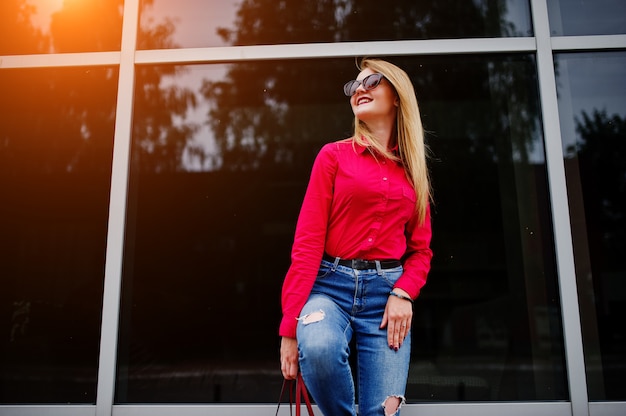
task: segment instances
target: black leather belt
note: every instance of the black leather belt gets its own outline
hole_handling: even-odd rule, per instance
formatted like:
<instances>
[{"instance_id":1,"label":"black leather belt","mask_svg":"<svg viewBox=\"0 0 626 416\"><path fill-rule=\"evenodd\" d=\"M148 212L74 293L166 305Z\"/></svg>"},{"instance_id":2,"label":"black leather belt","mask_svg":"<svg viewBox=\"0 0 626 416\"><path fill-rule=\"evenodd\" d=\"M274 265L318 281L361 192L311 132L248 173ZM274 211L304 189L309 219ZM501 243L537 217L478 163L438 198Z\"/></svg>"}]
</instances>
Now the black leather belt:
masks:
<instances>
[{"instance_id":1,"label":"black leather belt","mask_svg":"<svg viewBox=\"0 0 626 416\"><path fill-rule=\"evenodd\" d=\"M340 259L337 264L340 265L358 270L376 269L376 261L372 260L355 259L351 260L347 259ZM398 260L379 260L381 269L389 269L398 267L403 264ZM323 260L333 263L335 262L336 258L324 253Z\"/></svg>"}]
</instances>

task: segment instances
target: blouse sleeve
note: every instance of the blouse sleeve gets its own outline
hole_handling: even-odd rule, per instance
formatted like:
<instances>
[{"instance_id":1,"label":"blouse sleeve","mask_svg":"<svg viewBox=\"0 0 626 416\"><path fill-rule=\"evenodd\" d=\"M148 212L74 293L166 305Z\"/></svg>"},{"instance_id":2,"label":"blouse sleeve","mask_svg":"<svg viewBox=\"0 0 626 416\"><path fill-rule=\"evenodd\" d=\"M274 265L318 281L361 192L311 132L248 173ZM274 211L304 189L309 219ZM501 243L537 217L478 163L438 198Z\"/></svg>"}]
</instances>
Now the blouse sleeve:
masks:
<instances>
[{"instance_id":1,"label":"blouse sleeve","mask_svg":"<svg viewBox=\"0 0 626 416\"><path fill-rule=\"evenodd\" d=\"M407 250L404 259L404 273L393 286L404 290L413 298L417 297L421 289L426 283L428 273L430 269L430 264L433 254L430 248L430 244L432 233L430 211L430 207L428 207L423 224L420 224L416 213L406 225L405 232L407 243Z\"/></svg>"},{"instance_id":2,"label":"blouse sleeve","mask_svg":"<svg viewBox=\"0 0 626 416\"><path fill-rule=\"evenodd\" d=\"M291 257L291 265L286 275L283 285L281 298L283 315L279 330L279 336L296 337L297 318L307 300L315 281L324 250L329 214L332 201L334 181L337 165L337 157L332 144L327 144L320 151L314 162L310 178L297 223Z\"/></svg>"}]
</instances>

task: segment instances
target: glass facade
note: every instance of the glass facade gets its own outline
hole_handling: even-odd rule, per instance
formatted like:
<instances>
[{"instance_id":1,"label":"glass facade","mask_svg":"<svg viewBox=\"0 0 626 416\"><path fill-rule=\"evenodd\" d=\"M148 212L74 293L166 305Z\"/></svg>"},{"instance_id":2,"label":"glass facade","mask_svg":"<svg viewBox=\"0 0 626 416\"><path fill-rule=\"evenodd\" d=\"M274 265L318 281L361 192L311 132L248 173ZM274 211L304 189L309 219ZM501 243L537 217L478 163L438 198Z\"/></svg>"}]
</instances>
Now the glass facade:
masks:
<instances>
[{"instance_id":1,"label":"glass facade","mask_svg":"<svg viewBox=\"0 0 626 416\"><path fill-rule=\"evenodd\" d=\"M340 86L355 74L353 59L343 58L182 67L141 67L137 76L129 197L131 201L127 228L120 350L117 402L271 402L282 380L276 366L276 323L280 318L278 294L288 263L295 222L315 154L324 143L348 136L353 114ZM437 196L433 214L436 231L433 242L435 258L429 283L417 303L413 369L407 396L410 401L471 400L566 400L567 392L542 135L540 127L535 62L532 55L463 57L388 57L410 73L420 97L427 130L433 132L428 143L436 158L431 169ZM169 96L184 99L195 97L201 116L172 127L170 122L181 108L179 101L166 103ZM145 99L157 72L187 78L187 90L167 87ZM231 322L246 322L245 333Z\"/></svg>"},{"instance_id":2,"label":"glass facade","mask_svg":"<svg viewBox=\"0 0 626 416\"><path fill-rule=\"evenodd\" d=\"M626 100L623 3L554 0L450 1L415 2L281 1L110 0L106 1L7 0L0 8L0 265L0 414L67 415L242 414L272 413L282 382L278 360L281 283L289 263L295 224L314 157L323 144L351 135L353 116L341 85L356 75L355 59L363 55L383 57L406 69L415 86L430 149L433 186L433 262L429 280L415 304L411 367L403 415L466 414L468 407L481 414L601 416L626 413L624 377L625 335L619 320L626 305L623 204Z\"/></svg>"},{"instance_id":3,"label":"glass facade","mask_svg":"<svg viewBox=\"0 0 626 416\"><path fill-rule=\"evenodd\" d=\"M549 12L551 34L555 36L611 35L626 34L626 3L619 0L547 0Z\"/></svg>"},{"instance_id":4,"label":"glass facade","mask_svg":"<svg viewBox=\"0 0 626 416\"><path fill-rule=\"evenodd\" d=\"M432 0L418 2L411 0L389 0L382 4L369 1L333 0L302 1L298 0L263 0L249 1L227 0L182 0L175 2L164 0L141 0L139 42L139 49L151 49L157 23L170 36L167 48L179 48L248 45L263 45L293 43L315 43L425 39L474 38L532 36L532 29L528 1L510 0L498 1L480 0L476 1Z\"/></svg>"},{"instance_id":5,"label":"glass facade","mask_svg":"<svg viewBox=\"0 0 626 416\"><path fill-rule=\"evenodd\" d=\"M0 6L0 55L19 55L28 54L120 51L121 45L123 0L77 1L49 0L4 0Z\"/></svg>"},{"instance_id":6,"label":"glass facade","mask_svg":"<svg viewBox=\"0 0 626 416\"><path fill-rule=\"evenodd\" d=\"M0 343L0 402L5 403L95 403L109 195L110 189L116 91L118 68L77 68L15 69L0 71L0 89L4 92L0 97L0 188L3 194L0 209L0 306L2 339Z\"/></svg>"},{"instance_id":7,"label":"glass facade","mask_svg":"<svg viewBox=\"0 0 626 416\"><path fill-rule=\"evenodd\" d=\"M563 147L570 199L570 210L579 292L579 298L590 400L626 400L626 388L622 380L626 374L626 335L624 326L620 322L626 311L626 262L624 258L626 251L626 206L626 84L622 81L626 75L626 54L622 52L602 53L561 54L556 56L555 63L558 74Z\"/></svg>"}]
</instances>

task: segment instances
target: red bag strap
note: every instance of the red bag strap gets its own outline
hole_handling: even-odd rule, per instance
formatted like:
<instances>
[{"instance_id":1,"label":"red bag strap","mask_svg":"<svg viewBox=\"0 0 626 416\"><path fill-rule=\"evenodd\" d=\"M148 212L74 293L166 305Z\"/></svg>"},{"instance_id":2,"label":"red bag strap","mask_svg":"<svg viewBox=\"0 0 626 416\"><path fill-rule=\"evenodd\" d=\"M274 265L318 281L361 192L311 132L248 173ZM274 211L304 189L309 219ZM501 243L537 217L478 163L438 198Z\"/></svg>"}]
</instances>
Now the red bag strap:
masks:
<instances>
[{"instance_id":1,"label":"red bag strap","mask_svg":"<svg viewBox=\"0 0 626 416\"><path fill-rule=\"evenodd\" d=\"M280 406L286 389L289 391L290 415L292 416L293 414L292 406L293 402L293 392L291 387L291 383L292 384L290 380L284 379L283 382L281 389L280 395L278 401L277 408L275 416L278 416Z\"/></svg>"},{"instance_id":2,"label":"red bag strap","mask_svg":"<svg viewBox=\"0 0 626 416\"><path fill-rule=\"evenodd\" d=\"M314 416L314 415L308 392L301 373L298 373L296 381L296 416L300 416L300 408L301 404L300 403L302 397L305 402L309 416Z\"/></svg>"},{"instance_id":3,"label":"red bag strap","mask_svg":"<svg viewBox=\"0 0 626 416\"><path fill-rule=\"evenodd\" d=\"M295 402L296 416L301 416L301 409L302 399L304 399L304 404L306 405L309 416L314 416L314 414L306 386L302 377L301 373L298 373L295 383L295 396L296 394ZM288 380L284 379L279 398L276 412L276 416L278 416L281 403L286 390L289 390L290 415L293 416L294 399L293 394L294 392L292 386L294 384L294 380Z\"/></svg>"}]
</instances>

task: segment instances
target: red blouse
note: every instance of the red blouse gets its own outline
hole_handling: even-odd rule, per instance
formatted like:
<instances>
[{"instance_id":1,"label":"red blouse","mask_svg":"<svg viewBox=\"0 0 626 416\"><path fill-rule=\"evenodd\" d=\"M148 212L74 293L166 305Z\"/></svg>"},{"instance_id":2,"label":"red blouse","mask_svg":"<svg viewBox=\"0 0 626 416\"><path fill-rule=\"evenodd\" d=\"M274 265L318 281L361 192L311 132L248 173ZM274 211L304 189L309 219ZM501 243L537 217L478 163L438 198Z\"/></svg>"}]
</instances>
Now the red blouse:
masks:
<instances>
[{"instance_id":1,"label":"red blouse","mask_svg":"<svg viewBox=\"0 0 626 416\"><path fill-rule=\"evenodd\" d=\"M432 255L430 247L431 234L430 213L428 209L425 223L419 224L415 207L416 195L402 168L399 164L382 157L376 158L365 148L348 139L324 145L316 158L297 223L291 257L292 262L284 281L282 292L282 306L283 316L279 331L280 336L295 337L298 316L307 300L316 278L324 251L334 257L372 260L403 259L404 272L394 287L404 289L414 299L426 282Z\"/></svg>"}]
</instances>

